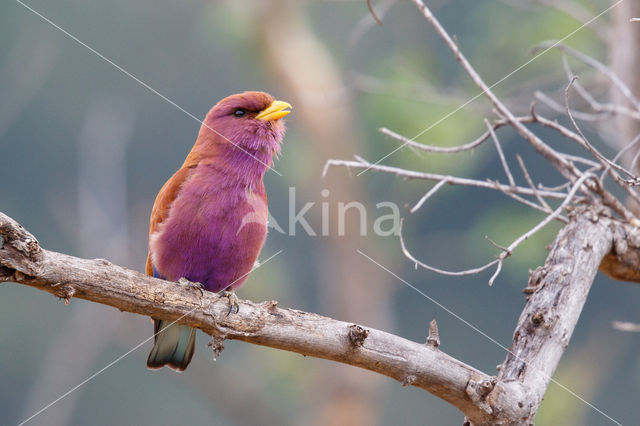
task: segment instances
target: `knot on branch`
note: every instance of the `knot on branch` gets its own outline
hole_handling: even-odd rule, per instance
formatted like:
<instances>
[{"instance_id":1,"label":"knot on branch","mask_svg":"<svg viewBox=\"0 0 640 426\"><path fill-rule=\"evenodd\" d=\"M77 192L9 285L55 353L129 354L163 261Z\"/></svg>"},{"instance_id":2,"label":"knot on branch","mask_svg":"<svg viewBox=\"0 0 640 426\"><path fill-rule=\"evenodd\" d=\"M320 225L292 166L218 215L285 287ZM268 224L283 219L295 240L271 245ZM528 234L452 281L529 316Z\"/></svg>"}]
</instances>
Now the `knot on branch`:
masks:
<instances>
[{"instance_id":1,"label":"knot on branch","mask_svg":"<svg viewBox=\"0 0 640 426\"><path fill-rule=\"evenodd\" d=\"M437 323L435 319L434 319L430 322L429 329L429 333L426 342L426 344L435 348L438 348L440 344L439 334L438 329Z\"/></svg>"},{"instance_id":2,"label":"knot on branch","mask_svg":"<svg viewBox=\"0 0 640 426\"><path fill-rule=\"evenodd\" d=\"M493 411L490 404L486 400L487 396L491 393L497 382L496 376L489 379L480 380L470 379L465 389L465 392L474 403L477 406L487 413L491 414Z\"/></svg>"},{"instance_id":3,"label":"knot on branch","mask_svg":"<svg viewBox=\"0 0 640 426\"><path fill-rule=\"evenodd\" d=\"M54 294L59 298L64 300L66 305L68 305L70 300L74 295L76 291L74 287L68 284L62 285L58 283L51 286L54 290Z\"/></svg>"},{"instance_id":4,"label":"knot on branch","mask_svg":"<svg viewBox=\"0 0 640 426\"><path fill-rule=\"evenodd\" d=\"M369 330L355 324L353 324L348 327L349 328L348 337L350 343L352 347L357 348L363 346L364 342L369 334Z\"/></svg>"},{"instance_id":5,"label":"knot on branch","mask_svg":"<svg viewBox=\"0 0 640 426\"><path fill-rule=\"evenodd\" d=\"M213 360L215 361L223 350L224 350L224 336L220 336L212 335L211 339L207 345L208 346L212 349L213 355Z\"/></svg>"},{"instance_id":6,"label":"knot on branch","mask_svg":"<svg viewBox=\"0 0 640 426\"><path fill-rule=\"evenodd\" d=\"M408 375L403 379L401 383L403 387L409 386L415 383L417 379L417 376L412 374Z\"/></svg>"},{"instance_id":7,"label":"knot on branch","mask_svg":"<svg viewBox=\"0 0 640 426\"><path fill-rule=\"evenodd\" d=\"M282 318L283 316L279 311L277 305L278 307L278 301L274 300L273 300L267 303L267 311L270 315Z\"/></svg>"},{"instance_id":8,"label":"knot on branch","mask_svg":"<svg viewBox=\"0 0 640 426\"><path fill-rule=\"evenodd\" d=\"M12 269L29 276L36 275L39 271L39 263L42 259L42 250L36 238L11 218L0 212L0 251L2 262L0 266L4 267L5 271L0 271L4 277L9 275L7 269Z\"/></svg>"},{"instance_id":9,"label":"knot on branch","mask_svg":"<svg viewBox=\"0 0 640 426\"><path fill-rule=\"evenodd\" d=\"M612 221L611 226L613 237L613 243L611 251L603 259L598 269L613 279L640 283L640 229L632 225Z\"/></svg>"},{"instance_id":10,"label":"knot on branch","mask_svg":"<svg viewBox=\"0 0 640 426\"><path fill-rule=\"evenodd\" d=\"M542 266L538 266L535 270L529 272L529 279L527 287L524 288L523 291L526 295L530 295L534 293L538 289L541 282L546 276L548 272L547 269Z\"/></svg>"},{"instance_id":11,"label":"knot on branch","mask_svg":"<svg viewBox=\"0 0 640 426\"><path fill-rule=\"evenodd\" d=\"M544 311L537 311L532 315L531 320L531 324L533 328L537 328L544 325L548 328L550 325L547 320L546 312Z\"/></svg>"}]
</instances>

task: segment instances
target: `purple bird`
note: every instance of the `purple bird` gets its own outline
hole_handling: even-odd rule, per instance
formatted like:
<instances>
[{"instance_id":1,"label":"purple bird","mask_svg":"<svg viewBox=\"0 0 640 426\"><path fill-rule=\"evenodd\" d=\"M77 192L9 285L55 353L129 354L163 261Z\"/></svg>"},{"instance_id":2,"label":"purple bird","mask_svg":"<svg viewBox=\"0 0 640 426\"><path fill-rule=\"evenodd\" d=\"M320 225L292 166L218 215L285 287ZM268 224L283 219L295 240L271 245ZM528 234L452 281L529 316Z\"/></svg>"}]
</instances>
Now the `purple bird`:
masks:
<instances>
[{"instance_id":1,"label":"purple bird","mask_svg":"<svg viewBox=\"0 0 640 426\"><path fill-rule=\"evenodd\" d=\"M278 155L285 128L282 118L290 112L290 105L262 92L245 92L224 98L209 111L201 127L196 141L182 166L164 185L157 196L151 213L149 235L149 251L146 264L146 273L163 279L192 284L213 292L225 291L231 304L236 303L233 290L242 284L251 270L266 239L268 210L263 177L266 171L273 163L273 157ZM185 370L193 356L196 330L170 321L154 319L156 341L147 361L147 368L158 369L165 365L177 371Z\"/></svg>"}]
</instances>

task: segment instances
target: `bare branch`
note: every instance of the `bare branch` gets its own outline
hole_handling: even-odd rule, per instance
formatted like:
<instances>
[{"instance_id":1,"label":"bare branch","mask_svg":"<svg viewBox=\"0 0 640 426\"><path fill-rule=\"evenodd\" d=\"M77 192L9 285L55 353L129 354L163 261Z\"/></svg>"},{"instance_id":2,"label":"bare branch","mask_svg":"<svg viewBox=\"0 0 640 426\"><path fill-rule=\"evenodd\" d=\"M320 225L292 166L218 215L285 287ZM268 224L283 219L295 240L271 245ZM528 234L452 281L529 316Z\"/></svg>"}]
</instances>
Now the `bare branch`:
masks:
<instances>
[{"instance_id":1,"label":"bare branch","mask_svg":"<svg viewBox=\"0 0 640 426\"><path fill-rule=\"evenodd\" d=\"M629 87L621 80L617 74L613 72L610 68L593 58L566 45L553 40L542 42L532 52L554 48L562 51L590 66L596 69L606 76L631 103L635 108L636 110L640 111L640 102L633 94Z\"/></svg>"},{"instance_id":2,"label":"bare branch","mask_svg":"<svg viewBox=\"0 0 640 426\"><path fill-rule=\"evenodd\" d=\"M525 178L530 187L534 192L534 194L539 203L544 207L545 211L551 212L551 208L537 190L532 180L520 155L516 153L516 157Z\"/></svg>"},{"instance_id":3,"label":"bare branch","mask_svg":"<svg viewBox=\"0 0 640 426\"><path fill-rule=\"evenodd\" d=\"M421 144L394 132L386 128L380 128L380 132L397 140L410 147L433 153L456 153L471 150L477 147L490 137L491 133L487 131L473 141L463 145L452 147L442 147L438 146ZM580 136L555 121L545 118L539 114L535 113L532 105L532 114L528 116L515 117L515 119L522 123L537 123L550 128L556 131L566 138L582 143ZM600 164L586 158L571 155L559 152L559 155L570 161L586 164L590 166L600 166ZM495 121L492 126L494 131L510 123L507 119L502 118ZM564 110L560 107L562 111L564 114Z\"/></svg>"},{"instance_id":4,"label":"bare branch","mask_svg":"<svg viewBox=\"0 0 640 426\"><path fill-rule=\"evenodd\" d=\"M585 302L602 257L612 249L610 228L614 222L603 209L595 207L576 211L570 224L561 231L555 241L544 266L531 273L528 286L525 290L527 294L527 303L519 319L506 360L500 367L496 385L486 399L493 407L502 406L510 412L504 414L506 418L518 419L517 424L531 424L550 381L569 390L551 378L564 351L568 344ZM520 403L514 407L502 402L503 398L510 401L516 398ZM611 417L589 404L596 411L615 422Z\"/></svg>"},{"instance_id":5,"label":"bare branch","mask_svg":"<svg viewBox=\"0 0 640 426\"><path fill-rule=\"evenodd\" d=\"M587 179L591 178L596 180L596 176L589 174L584 174L576 181L571 190L559 207L527 232L516 239L512 244L505 248L500 246L487 237L490 242L502 250L498 258L482 266L476 268L460 271L449 271L436 268L418 260L414 257L406 247L402 233L402 229L403 221L401 220L399 236L402 251L405 256L413 262L416 267L419 266L430 271L449 276L463 276L477 274L489 268L494 265L497 265L496 270L489 280L489 285L491 286L501 271L503 262L507 257L511 256L513 252L520 244L528 239L548 224L553 220L558 218L571 201L577 192Z\"/></svg>"},{"instance_id":6,"label":"bare branch","mask_svg":"<svg viewBox=\"0 0 640 426\"><path fill-rule=\"evenodd\" d=\"M578 179L565 199L555 211L540 222L526 233L522 235L518 238L509 246L505 252L505 257L511 254L516 247L529 238L560 215L565 207L566 208L582 185L589 178L597 179L595 175L585 173Z\"/></svg>"},{"instance_id":7,"label":"bare branch","mask_svg":"<svg viewBox=\"0 0 640 426\"><path fill-rule=\"evenodd\" d=\"M410 213L414 213L432 196L445 184L449 183L449 179L444 179L435 185L418 201L414 207L410 209Z\"/></svg>"},{"instance_id":8,"label":"bare branch","mask_svg":"<svg viewBox=\"0 0 640 426\"><path fill-rule=\"evenodd\" d=\"M611 161L617 164L617 161L628 151L632 149L637 146L640 141L640 133L630 143L625 145L616 155ZM611 167L608 164L600 176L600 180L603 182ZM634 157L630 164L630 169L633 169L636 162L640 154L639 150Z\"/></svg>"},{"instance_id":9,"label":"bare branch","mask_svg":"<svg viewBox=\"0 0 640 426\"><path fill-rule=\"evenodd\" d=\"M549 213L550 211L541 206L507 190L503 190L502 187L498 187L495 189L499 190L506 195L511 198L527 206L545 213ZM562 217L558 219L564 222L567 222L566 218ZM500 185L499 182L495 181L493 184Z\"/></svg>"},{"instance_id":10,"label":"bare branch","mask_svg":"<svg viewBox=\"0 0 640 426\"><path fill-rule=\"evenodd\" d=\"M438 174L432 173L414 171L395 167L377 164L372 164L365 161L356 161L333 159L328 159L323 170L323 177L327 172L330 167L340 166L349 168L366 169L375 170L411 179L421 179L439 182L443 180L447 180L449 184L484 188L516 193L524 195L535 195L534 191L530 188L517 186L513 187L498 183ZM543 190L537 192L545 197L560 199L564 199L567 193Z\"/></svg>"},{"instance_id":11,"label":"bare branch","mask_svg":"<svg viewBox=\"0 0 640 426\"><path fill-rule=\"evenodd\" d=\"M578 76L574 76L565 89L565 111L572 124L580 136L580 144L584 147L595 157L602 163L603 167L609 166L625 174L629 177L633 178L635 175L621 166L616 164L608 159L597 150L587 139L577 124L569 107L569 92L573 84L576 80Z\"/></svg>"},{"instance_id":12,"label":"bare branch","mask_svg":"<svg viewBox=\"0 0 640 426\"><path fill-rule=\"evenodd\" d=\"M488 130L495 145L504 170L506 174L510 184L512 187L516 186L515 181L512 175L505 157L500 145L499 141L493 128L493 127L485 117L484 122Z\"/></svg>"},{"instance_id":13,"label":"bare branch","mask_svg":"<svg viewBox=\"0 0 640 426\"><path fill-rule=\"evenodd\" d=\"M385 128L380 128L379 131L384 134L392 138L397 140L410 147L429 152L436 153L456 153L471 150L482 144L491 135L488 131L473 141L464 145L452 147L442 147L431 145L427 145L420 143L396 133L389 129ZM504 123L495 124L493 125L499 127L506 124L506 120Z\"/></svg>"},{"instance_id":14,"label":"bare branch","mask_svg":"<svg viewBox=\"0 0 640 426\"><path fill-rule=\"evenodd\" d=\"M565 91L565 102L567 115L569 116L571 122L581 138L582 142L581 144L593 155L598 159L605 168L609 167L608 169L608 173L627 193L634 201L640 205L640 196L617 174L613 169L623 172L632 180L636 178L634 174L626 170L624 167L620 166L604 157L596 148L591 145L578 126L570 111L568 98L568 94L575 77L568 85ZM600 183L599 187L603 187Z\"/></svg>"},{"instance_id":15,"label":"bare branch","mask_svg":"<svg viewBox=\"0 0 640 426\"><path fill-rule=\"evenodd\" d=\"M402 233L403 220L401 220L399 235L400 242L402 250L404 254L407 258L413 262L416 268L419 266L430 271L443 275L452 276L465 276L477 274L485 270L498 263L500 261L497 259L492 261L482 266L475 268L459 271L448 271L433 267L422 262L418 260L410 253L406 247Z\"/></svg>"},{"instance_id":16,"label":"bare branch","mask_svg":"<svg viewBox=\"0 0 640 426\"><path fill-rule=\"evenodd\" d=\"M566 114L565 108L559 103L544 93L540 91L535 91L533 96L554 111L559 113ZM606 112L594 114L581 111L572 110L573 116L583 121L601 121L611 116L611 112Z\"/></svg>"},{"instance_id":17,"label":"bare branch","mask_svg":"<svg viewBox=\"0 0 640 426\"><path fill-rule=\"evenodd\" d=\"M113 264L103 259L82 259L42 249L35 238L9 217L0 212L0 234L2 241L0 252L0 282L12 281L46 291L68 301L74 297L115 307L121 310L161 319L172 320L201 330L217 339L218 344L225 339L233 339L339 362L370 370L402 382L411 376L410 384L428 391L454 405L468 416L477 419L486 419L489 415L472 401L475 397L472 390L467 388L468 382L490 380L489 376L430 346L413 342L385 332L293 309L278 308L276 301L258 303L240 301L239 313L229 315L227 299L206 291L204 295L173 282L160 280ZM357 335L354 344L354 328Z\"/></svg>"},{"instance_id":18,"label":"bare branch","mask_svg":"<svg viewBox=\"0 0 640 426\"><path fill-rule=\"evenodd\" d=\"M610 113L593 117L603 117L603 118L612 113L626 116L632 119L640 120L640 111L635 111L620 105L608 103L604 104L595 99L578 81L575 81L573 86L578 94L586 101L593 110L599 113ZM562 56L562 61L568 81L571 81L575 75L572 71L568 62L566 54L563 51ZM574 116L578 117L577 112L574 112Z\"/></svg>"},{"instance_id":19,"label":"bare branch","mask_svg":"<svg viewBox=\"0 0 640 426\"><path fill-rule=\"evenodd\" d=\"M520 122L516 118L511 112L496 96L471 65L466 58L460 51L457 44L442 26L429 9L421 0L413 0L414 3L436 30L464 69L474 82L490 100L499 114L506 118L509 122L520 135L533 146L534 149L545 158L566 178L572 180L576 178L580 173L573 165L560 155L552 148L546 144L535 134Z\"/></svg>"},{"instance_id":20,"label":"bare branch","mask_svg":"<svg viewBox=\"0 0 640 426\"><path fill-rule=\"evenodd\" d=\"M373 18L378 25L378 26L382 26L382 21L378 17L375 12L371 4L371 0L366 0L367 6L370 13Z\"/></svg>"}]
</instances>

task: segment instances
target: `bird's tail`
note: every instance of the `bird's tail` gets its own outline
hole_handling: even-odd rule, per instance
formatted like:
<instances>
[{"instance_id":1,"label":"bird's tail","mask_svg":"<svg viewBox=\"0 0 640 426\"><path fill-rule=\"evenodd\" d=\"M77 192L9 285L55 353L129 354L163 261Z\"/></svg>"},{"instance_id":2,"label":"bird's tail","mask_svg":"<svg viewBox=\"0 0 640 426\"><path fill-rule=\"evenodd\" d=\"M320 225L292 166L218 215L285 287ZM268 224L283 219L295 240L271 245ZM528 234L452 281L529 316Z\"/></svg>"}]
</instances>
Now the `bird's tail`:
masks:
<instances>
[{"instance_id":1,"label":"bird's tail","mask_svg":"<svg viewBox=\"0 0 640 426\"><path fill-rule=\"evenodd\" d=\"M166 365L171 368L177 371L181 371L185 370L192 358L194 352L196 329L164 320L158 320L154 319L155 335L154 346L149 355L147 362L147 367L151 369L158 369Z\"/></svg>"}]
</instances>

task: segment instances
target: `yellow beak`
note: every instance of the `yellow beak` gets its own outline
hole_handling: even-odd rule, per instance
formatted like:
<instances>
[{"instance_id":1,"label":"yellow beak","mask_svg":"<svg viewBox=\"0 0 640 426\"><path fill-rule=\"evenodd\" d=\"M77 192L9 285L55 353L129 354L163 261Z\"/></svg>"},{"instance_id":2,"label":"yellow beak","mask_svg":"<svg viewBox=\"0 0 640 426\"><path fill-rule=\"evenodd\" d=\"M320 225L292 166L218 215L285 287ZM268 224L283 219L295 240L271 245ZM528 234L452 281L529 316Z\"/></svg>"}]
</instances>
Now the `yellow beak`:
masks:
<instances>
[{"instance_id":1,"label":"yellow beak","mask_svg":"<svg viewBox=\"0 0 640 426\"><path fill-rule=\"evenodd\" d=\"M289 103L282 101L274 100L270 106L260 112L256 117L257 119L265 121L272 120L276 120L280 119L285 116L291 112L290 110L292 107Z\"/></svg>"}]
</instances>

